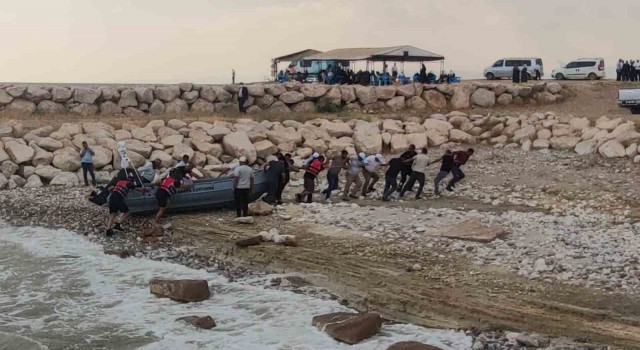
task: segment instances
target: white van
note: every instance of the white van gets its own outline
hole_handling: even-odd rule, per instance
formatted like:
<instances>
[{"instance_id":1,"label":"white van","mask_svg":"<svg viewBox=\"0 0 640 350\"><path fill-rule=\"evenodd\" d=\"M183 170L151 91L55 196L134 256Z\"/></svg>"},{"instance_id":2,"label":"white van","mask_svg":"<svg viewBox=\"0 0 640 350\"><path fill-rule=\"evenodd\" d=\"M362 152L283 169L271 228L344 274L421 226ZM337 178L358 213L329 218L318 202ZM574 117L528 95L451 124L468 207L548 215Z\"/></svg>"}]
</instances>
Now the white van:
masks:
<instances>
[{"instance_id":1,"label":"white van","mask_svg":"<svg viewBox=\"0 0 640 350\"><path fill-rule=\"evenodd\" d=\"M582 59L577 59L557 69L552 71L552 77L559 80L570 79L586 79L593 80L600 79L605 77L605 64L603 58L580 58Z\"/></svg>"},{"instance_id":2,"label":"white van","mask_svg":"<svg viewBox=\"0 0 640 350\"><path fill-rule=\"evenodd\" d=\"M511 78L513 75L513 67L516 66L522 68L525 64L527 67L528 78L531 79L535 77L535 73L534 69L536 65L540 66L540 72L542 77L544 75L543 66L543 61L539 58L504 58L496 61L492 66L485 68L484 73L485 79L491 80L505 78Z\"/></svg>"}]
</instances>

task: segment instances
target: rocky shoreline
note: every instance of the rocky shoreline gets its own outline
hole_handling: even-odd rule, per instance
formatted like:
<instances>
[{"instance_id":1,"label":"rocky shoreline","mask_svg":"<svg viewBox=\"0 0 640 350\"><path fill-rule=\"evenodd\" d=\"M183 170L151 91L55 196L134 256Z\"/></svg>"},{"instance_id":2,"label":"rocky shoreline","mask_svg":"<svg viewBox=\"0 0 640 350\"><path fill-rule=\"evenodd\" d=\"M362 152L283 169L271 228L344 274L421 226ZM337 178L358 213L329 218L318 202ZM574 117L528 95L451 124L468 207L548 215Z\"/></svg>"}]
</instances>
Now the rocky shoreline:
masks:
<instances>
[{"instance_id":1,"label":"rocky shoreline","mask_svg":"<svg viewBox=\"0 0 640 350\"><path fill-rule=\"evenodd\" d=\"M428 110L465 109L473 107L491 108L495 106L518 105L545 105L563 101L573 93L563 84L540 82L528 84L509 84L481 82L433 85L414 83L403 85L375 86L306 84L293 81L282 84L260 83L246 85L249 95L245 100L244 106L249 114L265 112L283 114L317 112L334 112L340 109L370 113L405 110L423 111ZM227 85L223 86L183 83L178 85L150 86L106 86L86 87L0 85L0 113L16 116L69 114L82 116L105 115L124 115L128 117L137 117L149 115L177 115L188 113L203 115L238 111L238 91L242 85Z\"/></svg>"}]
</instances>

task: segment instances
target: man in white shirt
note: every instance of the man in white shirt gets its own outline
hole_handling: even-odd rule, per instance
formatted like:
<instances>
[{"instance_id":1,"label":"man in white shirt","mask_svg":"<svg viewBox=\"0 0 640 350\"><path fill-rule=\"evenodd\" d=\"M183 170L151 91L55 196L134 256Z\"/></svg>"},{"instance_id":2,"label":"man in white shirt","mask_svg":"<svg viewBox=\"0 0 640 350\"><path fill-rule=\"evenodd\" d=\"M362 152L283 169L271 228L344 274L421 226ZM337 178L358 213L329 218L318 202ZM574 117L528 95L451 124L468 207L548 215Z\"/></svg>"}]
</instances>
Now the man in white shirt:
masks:
<instances>
[{"instance_id":1,"label":"man in white shirt","mask_svg":"<svg viewBox=\"0 0 640 350\"><path fill-rule=\"evenodd\" d=\"M362 189L363 196L366 196L366 194L374 191L374 186L379 179L379 175L377 173L378 168L382 165L385 164L384 159L379 153L375 155L371 155L365 158L364 163L363 175L364 177L364 185Z\"/></svg>"},{"instance_id":2,"label":"man in white shirt","mask_svg":"<svg viewBox=\"0 0 640 350\"><path fill-rule=\"evenodd\" d=\"M428 151L425 146L420 153L413 158L412 172L409 178L399 194L400 197L403 197L405 192L413 187L414 183L418 180L419 187L416 193L416 199L420 199L423 190L427 168L429 164Z\"/></svg>"},{"instance_id":3,"label":"man in white shirt","mask_svg":"<svg viewBox=\"0 0 640 350\"><path fill-rule=\"evenodd\" d=\"M137 170L141 178L143 183L152 183L155 177L157 172L161 167L162 164L160 159L156 159L152 161L154 162L146 161L142 167L138 168Z\"/></svg>"},{"instance_id":4,"label":"man in white shirt","mask_svg":"<svg viewBox=\"0 0 640 350\"><path fill-rule=\"evenodd\" d=\"M616 79L617 81L621 81L622 75L623 62L620 58L616 66Z\"/></svg>"},{"instance_id":5,"label":"man in white shirt","mask_svg":"<svg viewBox=\"0 0 640 350\"><path fill-rule=\"evenodd\" d=\"M347 165L347 170L345 173L346 184L343 193L342 199L347 201L351 198L358 198L356 195L362 184L362 182L359 175L362 171L363 163L366 156L362 151L358 155L354 155L349 158ZM356 185L352 188L351 186L352 184Z\"/></svg>"},{"instance_id":6,"label":"man in white shirt","mask_svg":"<svg viewBox=\"0 0 640 350\"><path fill-rule=\"evenodd\" d=\"M234 178L233 183L234 195L234 199L237 217L243 217L248 216L248 209L249 199L254 186L254 176L253 169L248 166L247 160L244 156L239 158L240 165L236 167L233 171Z\"/></svg>"}]
</instances>

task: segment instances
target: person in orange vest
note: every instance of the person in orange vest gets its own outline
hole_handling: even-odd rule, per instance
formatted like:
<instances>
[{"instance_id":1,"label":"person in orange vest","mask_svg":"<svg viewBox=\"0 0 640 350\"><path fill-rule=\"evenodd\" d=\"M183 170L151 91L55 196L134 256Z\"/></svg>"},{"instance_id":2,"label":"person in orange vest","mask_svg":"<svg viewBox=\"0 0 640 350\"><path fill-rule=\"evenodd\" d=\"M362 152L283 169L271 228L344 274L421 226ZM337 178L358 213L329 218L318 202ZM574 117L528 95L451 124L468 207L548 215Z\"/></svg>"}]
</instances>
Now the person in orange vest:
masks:
<instances>
[{"instance_id":1,"label":"person in orange vest","mask_svg":"<svg viewBox=\"0 0 640 350\"><path fill-rule=\"evenodd\" d=\"M318 175L324 168L325 164L324 165L325 160L324 156L319 156L314 158L302 167L306 170L303 178L304 180L304 190L300 193L296 194L296 198L297 202L302 202L302 201L306 195L306 202L311 204L312 200L312 196L315 189L315 185L316 179Z\"/></svg>"},{"instance_id":2,"label":"person in orange vest","mask_svg":"<svg viewBox=\"0 0 640 350\"><path fill-rule=\"evenodd\" d=\"M181 180L183 176L180 169L173 169L169 175L162 182L160 186L157 190L155 195L158 202L158 211L155 217L155 222L158 223L163 215L169 203L169 199L177 192L177 190L181 185Z\"/></svg>"},{"instance_id":3,"label":"person in orange vest","mask_svg":"<svg viewBox=\"0 0 640 350\"><path fill-rule=\"evenodd\" d=\"M115 232L112 230L124 231L122 224L129 216L129 209L125 202L125 200L128 195L130 190L134 189L142 191L146 191L143 189L137 188L132 179L128 176L127 171L124 169L119 172L117 176L109 185L112 189L112 191L108 201L109 211L109 216L107 225L106 236L112 236ZM123 214L115 225L114 224L118 212Z\"/></svg>"}]
</instances>

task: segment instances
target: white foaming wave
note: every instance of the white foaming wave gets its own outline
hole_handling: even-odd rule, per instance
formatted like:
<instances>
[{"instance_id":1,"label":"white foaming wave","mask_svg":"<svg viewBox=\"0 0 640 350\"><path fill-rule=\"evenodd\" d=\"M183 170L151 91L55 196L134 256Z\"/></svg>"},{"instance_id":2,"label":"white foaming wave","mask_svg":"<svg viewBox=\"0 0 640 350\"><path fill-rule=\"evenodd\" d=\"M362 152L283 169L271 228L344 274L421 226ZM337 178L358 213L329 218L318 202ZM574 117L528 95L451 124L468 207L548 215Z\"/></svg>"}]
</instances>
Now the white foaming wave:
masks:
<instances>
[{"instance_id":1,"label":"white foaming wave","mask_svg":"<svg viewBox=\"0 0 640 350\"><path fill-rule=\"evenodd\" d=\"M98 324L117 325L122 335L154 335L156 341L141 348L146 350L217 348L228 349L384 349L395 342L408 340L419 341L449 350L471 348L471 339L462 333L448 330L435 330L404 324L384 325L381 334L365 342L352 346L336 342L324 333L311 326L311 318L315 315L331 312L350 311L336 302L263 287L247 281L230 283L221 275L170 263L133 258L124 260L110 255L104 255L101 246L69 231L37 228L16 228L0 226L0 240L17 245L36 258L57 258L71 255L76 258L63 259L65 273L58 269L47 279L47 285L59 289L59 281L71 275L82 280L83 292L93 294L90 298L65 298L55 307L61 318L85 318L78 326L78 331L89 331ZM206 279L212 288L213 296L205 302L183 304L156 297L149 293L148 282L152 277ZM218 324L213 330L199 330L180 322L175 322L176 318L189 315L212 316ZM43 297L36 292L35 297Z\"/></svg>"}]
</instances>

